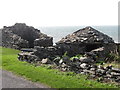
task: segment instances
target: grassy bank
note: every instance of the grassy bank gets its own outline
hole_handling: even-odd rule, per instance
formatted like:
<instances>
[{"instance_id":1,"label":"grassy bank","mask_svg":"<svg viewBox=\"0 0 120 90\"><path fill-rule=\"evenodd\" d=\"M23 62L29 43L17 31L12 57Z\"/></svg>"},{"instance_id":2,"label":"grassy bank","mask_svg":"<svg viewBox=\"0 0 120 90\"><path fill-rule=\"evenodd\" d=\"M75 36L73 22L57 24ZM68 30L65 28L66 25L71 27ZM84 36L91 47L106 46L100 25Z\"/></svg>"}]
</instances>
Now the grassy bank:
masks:
<instances>
[{"instance_id":1,"label":"grassy bank","mask_svg":"<svg viewBox=\"0 0 120 90\"><path fill-rule=\"evenodd\" d=\"M115 85L102 83L96 82L98 81L88 80L86 78L86 76L72 73L73 72L59 72L61 71L51 69L47 67L39 66L35 67L35 66L25 62L18 61L17 58L17 54L20 52L17 50L5 48L1 48L0 46L0 52L2 49L2 52L0 56L2 55L2 68L6 70L11 71L18 75L20 75L26 78L35 82L40 82L53 88L112 88L116 87Z\"/></svg>"}]
</instances>

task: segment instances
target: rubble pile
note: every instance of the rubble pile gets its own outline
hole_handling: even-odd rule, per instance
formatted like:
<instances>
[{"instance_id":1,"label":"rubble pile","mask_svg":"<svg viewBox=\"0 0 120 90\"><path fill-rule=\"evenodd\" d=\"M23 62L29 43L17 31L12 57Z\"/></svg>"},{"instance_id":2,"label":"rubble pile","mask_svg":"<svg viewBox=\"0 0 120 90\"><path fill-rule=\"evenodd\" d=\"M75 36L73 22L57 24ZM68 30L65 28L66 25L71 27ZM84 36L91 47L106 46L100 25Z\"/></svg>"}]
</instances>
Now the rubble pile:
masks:
<instances>
[{"instance_id":1,"label":"rubble pile","mask_svg":"<svg viewBox=\"0 0 120 90\"><path fill-rule=\"evenodd\" d=\"M96 65L95 63L93 64L94 63L87 61L89 62L85 62L84 63L83 58L82 56L81 59L73 58L75 59L71 60L68 58L65 57L61 59L60 58L56 58L54 59L59 61L59 62L55 64L63 71L72 71L79 74L89 75L88 77L91 79L97 79L98 81L105 82L115 82L120 83L120 70L119 68L115 68L111 65L109 65L105 67L104 67L101 65Z\"/></svg>"},{"instance_id":2,"label":"rubble pile","mask_svg":"<svg viewBox=\"0 0 120 90\"><path fill-rule=\"evenodd\" d=\"M18 59L22 61L26 61L30 63L32 62L37 63L35 62L39 62L39 64L45 64L54 65L62 71L71 71L76 73L79 74L89 75L89 78L92 79L96 79L101 82L113 82L120 83L120 70L119 68L115 68L111 65L109 65L105 67L104 67L101 65L96 65L95 61L93 61L95 60L89 57L83 56L78 59L79 58L74 58L70 59L70 58L66 56L63 57L59 57L59 56L53 59L53 60L49 58L45 58L41 59L35 55L34 54L33 52L21 52L23 53L19 53L19 55Z\"/></svg>"}]
</instances>

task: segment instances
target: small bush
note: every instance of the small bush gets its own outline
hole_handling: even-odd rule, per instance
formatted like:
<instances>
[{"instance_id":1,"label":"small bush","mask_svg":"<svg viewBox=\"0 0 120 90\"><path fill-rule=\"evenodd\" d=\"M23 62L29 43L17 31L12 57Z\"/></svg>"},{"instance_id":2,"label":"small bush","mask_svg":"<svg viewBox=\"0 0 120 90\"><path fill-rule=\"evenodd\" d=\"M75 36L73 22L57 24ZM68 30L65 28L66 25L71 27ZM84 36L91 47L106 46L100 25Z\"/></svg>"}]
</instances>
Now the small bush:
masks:
<instances>
[{"instance_id":1,"label":"small bush","mask_svg":"<svg viewBox=\"0 0 120 90\"><path fill-rule=\"evenodd\" d=\"M68 52L66 51L62 57L68 57L68 54L67 56Z\"/></svg>"},{"instance_id":2,"label":"small bush","mask_svg":"<svg viewBox=\"0 0 120 90\"><path fill-rule=\"evenodd\" d=\"M104 61L99 61L99 62L95 64L99 65L102 65L106 62Z\"/></svg>"},{"instance_id":3,"label":"small bush","mask_svg":"<svg viewBox=\"0 0 120 90\"><path fill-rule=\"evenodd\" d=\"M113 53L112 53L108 54L107 58L108 56L108 61L116 61L120 62L120 56Z\"/></svg>"},{"instance_id":4,"label":"small bush","mask_svg":"<svg viewBox=\"0 0 120 90\"><path fill-rule=\"evenodd\" d=\"M78 55L71 57L70 60L73 60L74 58L79 59L81 59L79 58L83 56L79 54Z\"/></svg>"}]
</instances>

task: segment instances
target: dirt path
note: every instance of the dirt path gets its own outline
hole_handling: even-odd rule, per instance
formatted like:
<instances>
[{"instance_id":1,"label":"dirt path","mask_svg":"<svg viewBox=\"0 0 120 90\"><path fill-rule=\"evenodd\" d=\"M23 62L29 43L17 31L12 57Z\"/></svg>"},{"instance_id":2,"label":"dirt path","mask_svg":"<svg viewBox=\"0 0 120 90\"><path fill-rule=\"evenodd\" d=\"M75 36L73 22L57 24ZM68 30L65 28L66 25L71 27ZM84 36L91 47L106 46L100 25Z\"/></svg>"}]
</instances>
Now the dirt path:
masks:
<instances>
[{"instance_id":1,"label":"dirt path","mask_svg":"<svg viewBox=\"0 0 120 90\"><path fill-rule=\"evenodd\" d=\"M48 88L48 87L41 84L35 83L34 83L23 78L15 75L13 73L3 70L2 71L2 88ZM1 73L1 69L0 71Z\"/></svg>"}]
</instances>

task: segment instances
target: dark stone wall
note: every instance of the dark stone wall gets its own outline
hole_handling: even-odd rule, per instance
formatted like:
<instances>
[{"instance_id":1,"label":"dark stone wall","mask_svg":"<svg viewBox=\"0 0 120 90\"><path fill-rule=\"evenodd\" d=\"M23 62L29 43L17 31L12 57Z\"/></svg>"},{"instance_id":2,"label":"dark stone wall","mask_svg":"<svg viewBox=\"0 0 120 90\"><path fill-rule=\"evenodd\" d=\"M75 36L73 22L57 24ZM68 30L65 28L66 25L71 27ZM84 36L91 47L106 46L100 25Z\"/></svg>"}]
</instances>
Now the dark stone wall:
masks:
<instances>
[{"instance_id":1,"label":"dark stone wall","mask_svg":"<svg viewBox=\"0 0 120 90\"><path fill-rule=\"evenodd\" d=\"M30 46L28 45L28 41L23 39L19 36L15 34L14 34L8 30L6 28L5 30L3 29L1 30L2 38L2 42L1 46L6 47L18 49Z\"/></svg>"},{"instance_id":2,"label":"dark stone wall","mask_svg":"<svg viewBox=\"0 0 120 90\"><path fill-rule=\"evenodd\" d=\"M8 26L4 26L2 30L1 28L2 38L2 46L9 47L14 48L12 47L23 48L34 48L35 45L40 46L45 46L43 47L52 46L53 44L53 38L48 36L47 35L40 32L40 30L33 28L35 27L27 26L26 24L22 23L16 23L15 25L7 27ZM34 43L37 38L39 41L40 42L36 42L34 46Z\"/></svg>"},{"instance_id":3,"label":"dark stone wall","mask_svg":"<svg viewBox=\"0 0 120 90\"><path fill-rule=\"evenodd\" d=\"M41 59L46 58L47 58L51 59L55 57L57 55L61 56L59 55L61 55L61 51L60 53L57 48L53 46L51 47L42 47L36 46L33 48L37 50L33 53Z\"/></svg>"},{"instance_id":4,"label":"dark stone wall","mask_svg":"<svg viewBox=\"0 0 120 90\"><path fill-rule=\"evenodd\" d=\"M116 43L117 47L117 51L119 56L120 56L120 43Z\"/></svg>"},{"instance_id":5,"label":"dark stone wall","mask_svg":"<svg viewBox=\"0 0 120 90\"><path fill-rule=\"evenodd\" d=\"M57 50L62 53L62 56L66 51L67 53L67 55L72 56L79 54L83 54L84 53L86 48L85 49L85 45L81 45L73 44L60 44L55 46L59 49Z\"/></svg>"},{"instance_id":6,"label":"dark stone wall","mask_svg":"<svg viewBox=\"0 0 120 90\"><path fill-rule=\"evenodd\" d=\"M9 29L14 33L15 34L16 34L22 38L28 41L29 43L29 47L34 47L34 40L38 38L39 38L40 34L40 31L32 27L26 26L26 24L17 23Z\"/></svg>"},{"instance_id":7,"label":"dark stone wall","mask_svg":"<svg viewBox=\"0 0 120 90\"><path fill-rule=\"evenodd\" d=\"M42 36L41 34L39 38L34 40L34 46L41 46L46 47L54 45L53 44L53 37L48 36L50 37L46 36L48 35L42 34Z\"/></svg>"}]
</instances>

